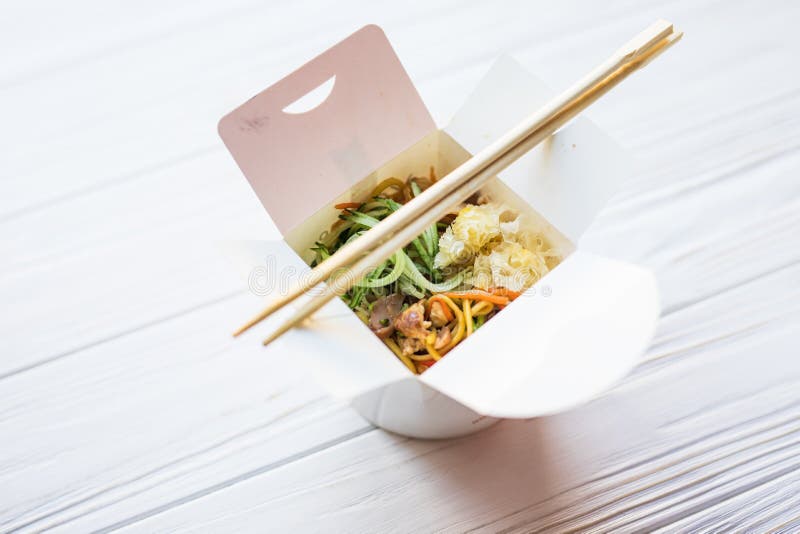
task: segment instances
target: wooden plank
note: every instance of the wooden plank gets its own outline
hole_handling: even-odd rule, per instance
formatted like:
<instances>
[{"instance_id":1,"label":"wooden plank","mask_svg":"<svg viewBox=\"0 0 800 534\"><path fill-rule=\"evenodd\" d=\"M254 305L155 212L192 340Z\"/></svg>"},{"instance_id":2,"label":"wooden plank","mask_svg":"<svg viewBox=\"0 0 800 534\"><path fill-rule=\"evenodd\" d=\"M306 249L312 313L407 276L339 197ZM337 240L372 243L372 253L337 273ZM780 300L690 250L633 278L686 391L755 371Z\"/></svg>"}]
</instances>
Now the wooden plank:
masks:
<instances>
[{"instance_id":1,"label":"wooden plank","mask_svg":"<svg viewBox=\"0 0 800 534\"><path fill-rule=\"evenodd\" d=\"M266 359L256 343L235 343L227 332L218 328L220 319L240 309L247 297L238 297L83 350L77 358L60 360L1 381L0 435L5 437L0 458L0 531L22 528L40 530L81 519L112 514L122 517L226 486L311 454L317 450L372 430L371 426L354 413L328 398L289 360Z\"/></svg>"},{"instance_id":2,"label":"wooden plank","mask_svg":"<svg viewBox=\"0 0 800 534\"><path fill-rule=\"evenodd\" d=\"M174 504L210 500L250 480L269 476L260 470L290 457L298 449L315 451L314 456L329 454L316 447L349 439L370 428L348 409L334 408L308 385L299 386L303 371L288 364L275 367L253 343L232 342L216 325L250 299L244 295L166 322L0 382L0 386L11 407L3 434L24 437L8 457L11 466L0 481L4 487L16 487L31 470L57 456L82 474L68 470L53 481L46 503L35 498L43 492L42 480L20 495L16 505L0 515L15 517L10 525L53 526L61 524L81 531L168 513ZM530 423L510 423L510 437L498 429L463 441L466 449L504 450L509 439L535 442L541 425L556 424L560 430L550 443L569 448L581 476L598 477L597 471L621 470L623 478L631 474L615 462L634 463L650 452L671 448L706 423L726 426L752 412L754 433L762 422L754 420L775 407L790 403L796 390L794 367L780 364L792 349L788 344L773 353L759 342L787 339L786 328L797 324L799 288L790 283L800 274L798 262L765 277L752 279L747 261L751 249L733 246L732 236L744 236L750 243L765 235L775 236L759 250L766 258L788 249L796 258L800 238L783 213L753 225L756 235L740 234L737 229L708 242L705 252L685 257L679 248L675 257L697 272L713 258L728 253L735 268L697 304L679 308L665 317L645 364L611 396L571 415ZM343 459L334 451L332 463L353 461L353 454L380 457L389 437L370 437L370 445L346 445ZM584 458L589 438L600 440L608 424L620 425L620 436L599 449L609 456ZM299 421L291 415L283 421L291 431L270 426L277 413L296 408L311 400L318 404ZM101 437L104 453L95 464L84 461L99 446L87 441ZM49 421L67 421L75 430L64 439L62 425L50 426ZM705 442L700 457L708 459L721 450ZM280 465L280 470L304 469L305 459ZM655 442L628 442L621 438L641 433ZM365 492L384 491L370 486L370 470L360 482ZM277 393L291 404L258 402ZM708 389L702 403L683 392ZM495 454L495 469L505 472L503 454ZM312 475L303 474L295 483L318 484ZM770 310L753 324L752 308ZM114 443L115 436L128 436L131 426L137 438ZM646 412L639 413L635 399L647 398ZM678 428L662 436L653 424ZM538 516L541 507L522 514L525 521ZM424 470L425 458L413 461L414 469ZM262 443L273 444L271 455L263 455ZM307 432L296 446L297 425ZM497 514L518 516L515 510L503 508ZM403 477L392 466L385 477ZM422 454L430 449L421 445L411 452ZM473 519L489 520L491 510ZM608 493L617 485L618 477L608 484ZM239 425L260 430L241 432ZM111 411L95 409L99 406L115 406ZM267 478L263 485L281 487ZM718 381L701 387L708 378ZM518 462L528 461L520 451ZM754 383L741 381L754 375Z\"/></svg>"},{"instance_id":3,"label":"wooden plank","mask_svg":"<svg viewBox=\"0 0 800 534\"><path fill-rule=\"evenodd\" d=\"M0 91L0 111L16 128L0 139L11 148L0 155L6 178L0 185L4 201L0 217L15 217L29 209L40 209L71 196L136 177L162 165L168 165L221 147L214 130L217 119L230 109L357 27L352 14L361 8L352 1L325 11L324 25L302 16L303 5L239 8L234 4L225 18L209 6L199 6L194 23L154 33L149 41L143 34L130 46L109 48L103 55L65 66ZM449 19L446 32L436 16L448 7L419 6L402 18L389 17L380 7L356 17L364 23L385 20L386 29L437 117L445 121L460 102L454 89L463 91L474 83L499 51L512 51L564 85L577 76L573 55L579 47L612 49L619 45L620 35L630 35L664 10L664 6L648 6L633 12L626 6L610 6L609 14L625 22L625 32L614 26L598 26L593 12L582 10L570 14L571 27L565 27L564 11L542 12L539 32L532 32L527 17L509 17L509 13L483 5L458 3L447 12ZM551 65L566 65L566 71L551 72ZM465 78L452 78L463 69L469 69ZM585 60L587 69L600 53ZM503 33L490 30L500 24L504 27ZM137 77L129 76L133 65ZM51 98L57 87L59 98Z\"/></svg>"},{"instance_id":4,"label":"wooden plank","mask_svg":"<svg viewBox=\"0 0 800 534\"><path fill-rule=\"evenodd\" d=\"M196 529L213 530L244 530L253 525L315 531L320 529L366 531L467 531L504 532L612 530L646 531L752 488L776 488L796 465L800 434L800 408L796 394L800 368L785 361L798 328L775 333L755 346L766 353L762 357L746 344L718 351L720 358L699 372L689 364L668 374L669 380L645 381L633 390L631 385L573 412L527 422L506 422L476 437L446 442L413 442L381 433L370 433L322 453L129 526L138 530ZM761 368L772 365L776 369L766 377Z\"/></svg>"},{"instance_id":5,"label":"wooden plank","mask_svg":"<svg viewBox=\"0 0 800 534\"><path fill-rule=\"evenodd\" d=\"M231 223L269 237L271 230L265 217L241 183L229 189L219 177L221 154L156 173L148 180L125 184L102 193L80 197L52 209L0 226L7 261L0 284L3 301L14 303L15 313L7 316L0 327L8 356L2 361L0 374L11 373L73 353L83 347L244 291L243 282L234 273L219 244L230 238ZM220 322L219 329L231 330L237 313ZM190 198L187 202L164 202L164 198ZM246 309L255 308L254 300Z\"/></svg>"},{"instance_id":6,"label":"wooden plank","mask_svg":"<svg viewBox=\"0 0 800 534\"><path fill-rule=\"evenodd\" d=\"M733 236L741 235L746 242L764 242L758 257L779 257L780 250L797 250L796 224L784 212L752 224L752 234L738 234L738 228L707 242L703 253L687 256L679 249L675 258L698 271L712 259L727 255L728 276L695 304L678 308L666 317L645 365L611 394L575 412L526 423L506 423L477 437L445 443L410 443L381 434L371 434L321 454L317 462L293 465L132 525L137 528L181 528L199 524L211 529L236 529L252 523L289 525L310 530L321 520L328 527L388 529L382 518L404 517L403 529L425 531L447 528L460 532L477 526L488 532L545 529L621 528L636 531L652 529L758 490L769 508L782 508L779 489L792 475L800 443L797 388L800 369L794 362L798 307L796 280L800 272L797 260L763 277L751 277L750 250L734 245ZM407 510L428 510L434 502L439 514L408 514ZM752 325L753 310L771 309L772 314L756 314L762 324ZM771 519L783 521L792 509L785 506ZM671 362L653 369L651 362Z\"/></svg>"}]
</instances>

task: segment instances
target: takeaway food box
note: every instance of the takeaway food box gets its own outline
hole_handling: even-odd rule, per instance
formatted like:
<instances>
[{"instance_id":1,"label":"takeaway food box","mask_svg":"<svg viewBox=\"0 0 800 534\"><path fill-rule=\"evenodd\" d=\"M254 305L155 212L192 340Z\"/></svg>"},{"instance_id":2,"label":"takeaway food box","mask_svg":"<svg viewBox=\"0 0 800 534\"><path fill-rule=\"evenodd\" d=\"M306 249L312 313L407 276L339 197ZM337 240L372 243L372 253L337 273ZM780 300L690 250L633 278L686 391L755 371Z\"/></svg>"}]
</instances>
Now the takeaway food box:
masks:
<instances>
[{"instance_id":1,"label":"takeaway food box","mask_svg":"<svg viewBox=\"0 0 800 534\"><path fill-rule=\"evenodd\" d=\"M265 350L264 358L291 353L335 397L345 399L370 422L399 434L423 438L447 438L477 431L503 418L529 418L563 411L601 394L631 370L650 341L660 312L655 278L644 268L580 250L580 237L617 188L633 171L630 156L589 120L579 117L488 183L483 190L526 213L536 228L559 250L563 261L422 375L414 375L345 303L337 298L317 313L307 327L289 332ZM258 254L271 254L277 266L309 271L309 249L338 216L334 204L363 199L386 176L425 175L431 165L443 176L546 102L551 91L509 56L498 59L448 124L439 130L380 27L367 25L229 113L218 123L220 136L285 239L267 244ZM292 107L310 93L323 91L321 102L309 109Z\"/></svg>"}]
</instances>

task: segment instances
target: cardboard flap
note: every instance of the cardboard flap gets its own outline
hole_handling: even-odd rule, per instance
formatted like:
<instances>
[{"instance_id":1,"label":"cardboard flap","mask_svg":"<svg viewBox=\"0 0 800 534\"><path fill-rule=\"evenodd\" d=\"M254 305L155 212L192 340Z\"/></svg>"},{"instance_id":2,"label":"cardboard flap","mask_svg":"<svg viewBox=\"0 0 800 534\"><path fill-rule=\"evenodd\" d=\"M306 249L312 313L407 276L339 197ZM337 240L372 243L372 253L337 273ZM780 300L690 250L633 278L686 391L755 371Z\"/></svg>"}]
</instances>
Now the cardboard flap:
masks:
<instances>
[{"instance_id":1,"label":"cardboard flap","mask_svg":"<svg viewBox=\"0 0 800 534\"><path fill-rule=\"evenodd\" d=\"M317 382L337 398L350 399L399 380L408 379L410 375L407 369L369 328L358 319L342 300L337 298L318 311L308 322L306 328L293 329L264 350L263 358L273 358L277 362L298 362L306 367ZM306 275L310 269L294 251L282 240L268 241L234 241L225 243L224 250L238 272L247 280L252 290L256 287L268 300L277 292L286 290L289 284ZM289 304L245 336L261 337L287 319L296 306Z\"/></svg>"},{"instance_id":2,"label":"cardboard flap","mask_svg":"<svg viewBox=\"0 0 800 534\"><path fill-rule=\"evenodd\" d=\"M575 243L622 183L634 173L630 155L585 117L579 117L500 174L500 178L565 235ZM513 126L546 103L553 94L551 90L512 58L505 56L498 59L445 129L452 137L473 154L478 152Z\"/></svg>"},{"instance_id":3,"label":"cardboard flap","mask_svg":"<svg viewBox=\"0 0 800 534\"><path fill-rule=\"evenodd\" d=\"M374 169L411 145L435 128L435 124L381 29L373 25L364 27L248 101L220 120L219 133L234 158L278 228L284 234ZM332 86L330 94L321 104L303 113L290 112L290 105L321 86L325 88Z\"/></svg>"},{"instance_id":4,"label":"cardboard flap","mask_svg":"<svg viewBox=\"0 0 800 534\"><path fill-rule=\"evenodd\" d=\"M504 309L500 315L487 323L423 375L420 380L482 414L496 417L525 418L556 412L583 402L602 392L632 369L652 337L659 313L658 296L655 280L650 272L637 266L597 256L577 250L542 280Z\"/></svg>"},{"instance_id":5,"label":"cardboard flap","mask_svg":"<svg viewBox=\"0 0 800 534\"><path fill-rule=\"evenodd\" d=\"M312 317L305 328L294 329L282 336L268 347L266 357L294 358L308 369L315 381L322 386L334 397L344 400L350 400L365 393L408 378L409 371L368 327L360 321L342 300L337 298L330 302Z\"/></svg>"}]
</instances>

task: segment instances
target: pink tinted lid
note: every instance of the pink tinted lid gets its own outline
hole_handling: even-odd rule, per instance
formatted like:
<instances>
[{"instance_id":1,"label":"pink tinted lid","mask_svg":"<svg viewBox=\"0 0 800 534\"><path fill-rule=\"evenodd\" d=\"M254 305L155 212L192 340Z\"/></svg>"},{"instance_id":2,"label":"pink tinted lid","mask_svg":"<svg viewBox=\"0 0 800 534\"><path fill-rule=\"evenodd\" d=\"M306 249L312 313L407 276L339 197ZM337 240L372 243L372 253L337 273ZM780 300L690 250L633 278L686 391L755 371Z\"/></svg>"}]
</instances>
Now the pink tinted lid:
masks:
<instances>
[{"instance_id":1,"label":"pink tinted lid","mask_svg":"<svg viewBox=\"0 0 800 534\"><path fill-rule=\"evenodd\" d=\"M251 99L221 119L219 125L219 134L280 231L284 234L385 162L413 144L436 127L434 122L382 30L371 24L359 30ZM333 78L335 82L328 97L316 107L304 113L288 113L283 111L291 104Z\"/></svg>"}]
</instances>

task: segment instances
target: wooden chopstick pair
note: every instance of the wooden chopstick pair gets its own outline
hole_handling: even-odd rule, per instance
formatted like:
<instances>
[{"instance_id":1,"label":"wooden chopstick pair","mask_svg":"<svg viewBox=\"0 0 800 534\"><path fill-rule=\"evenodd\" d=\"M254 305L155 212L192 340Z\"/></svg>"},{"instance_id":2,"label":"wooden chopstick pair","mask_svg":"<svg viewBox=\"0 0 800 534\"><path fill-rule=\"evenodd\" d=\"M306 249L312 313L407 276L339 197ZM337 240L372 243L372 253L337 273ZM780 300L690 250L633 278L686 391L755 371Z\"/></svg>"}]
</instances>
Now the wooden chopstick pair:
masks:
<instances>
[{"instance_id":1,"label":"wooden chopstick pair","mask_svg":"<svg viewBox=\"0 0 800 534\"><path fill-rule=\"evenodd\" d=\"M319 294L309 299L264 341L265 346L303 321L335 297L344 294L378 265L410 242L446 214L449 209L457 205L479 190L486 182L541 142L632 73L645 65L681 38L682 33L675 30L670 22L659 20L629 42L587 75L470 159L402 206L356 240L344 245L334 254L314 268L286 293L277 297L261 312L236 331L234 337L240 334L321 283L328 282Z\"/></svg>"}]
</instances>

